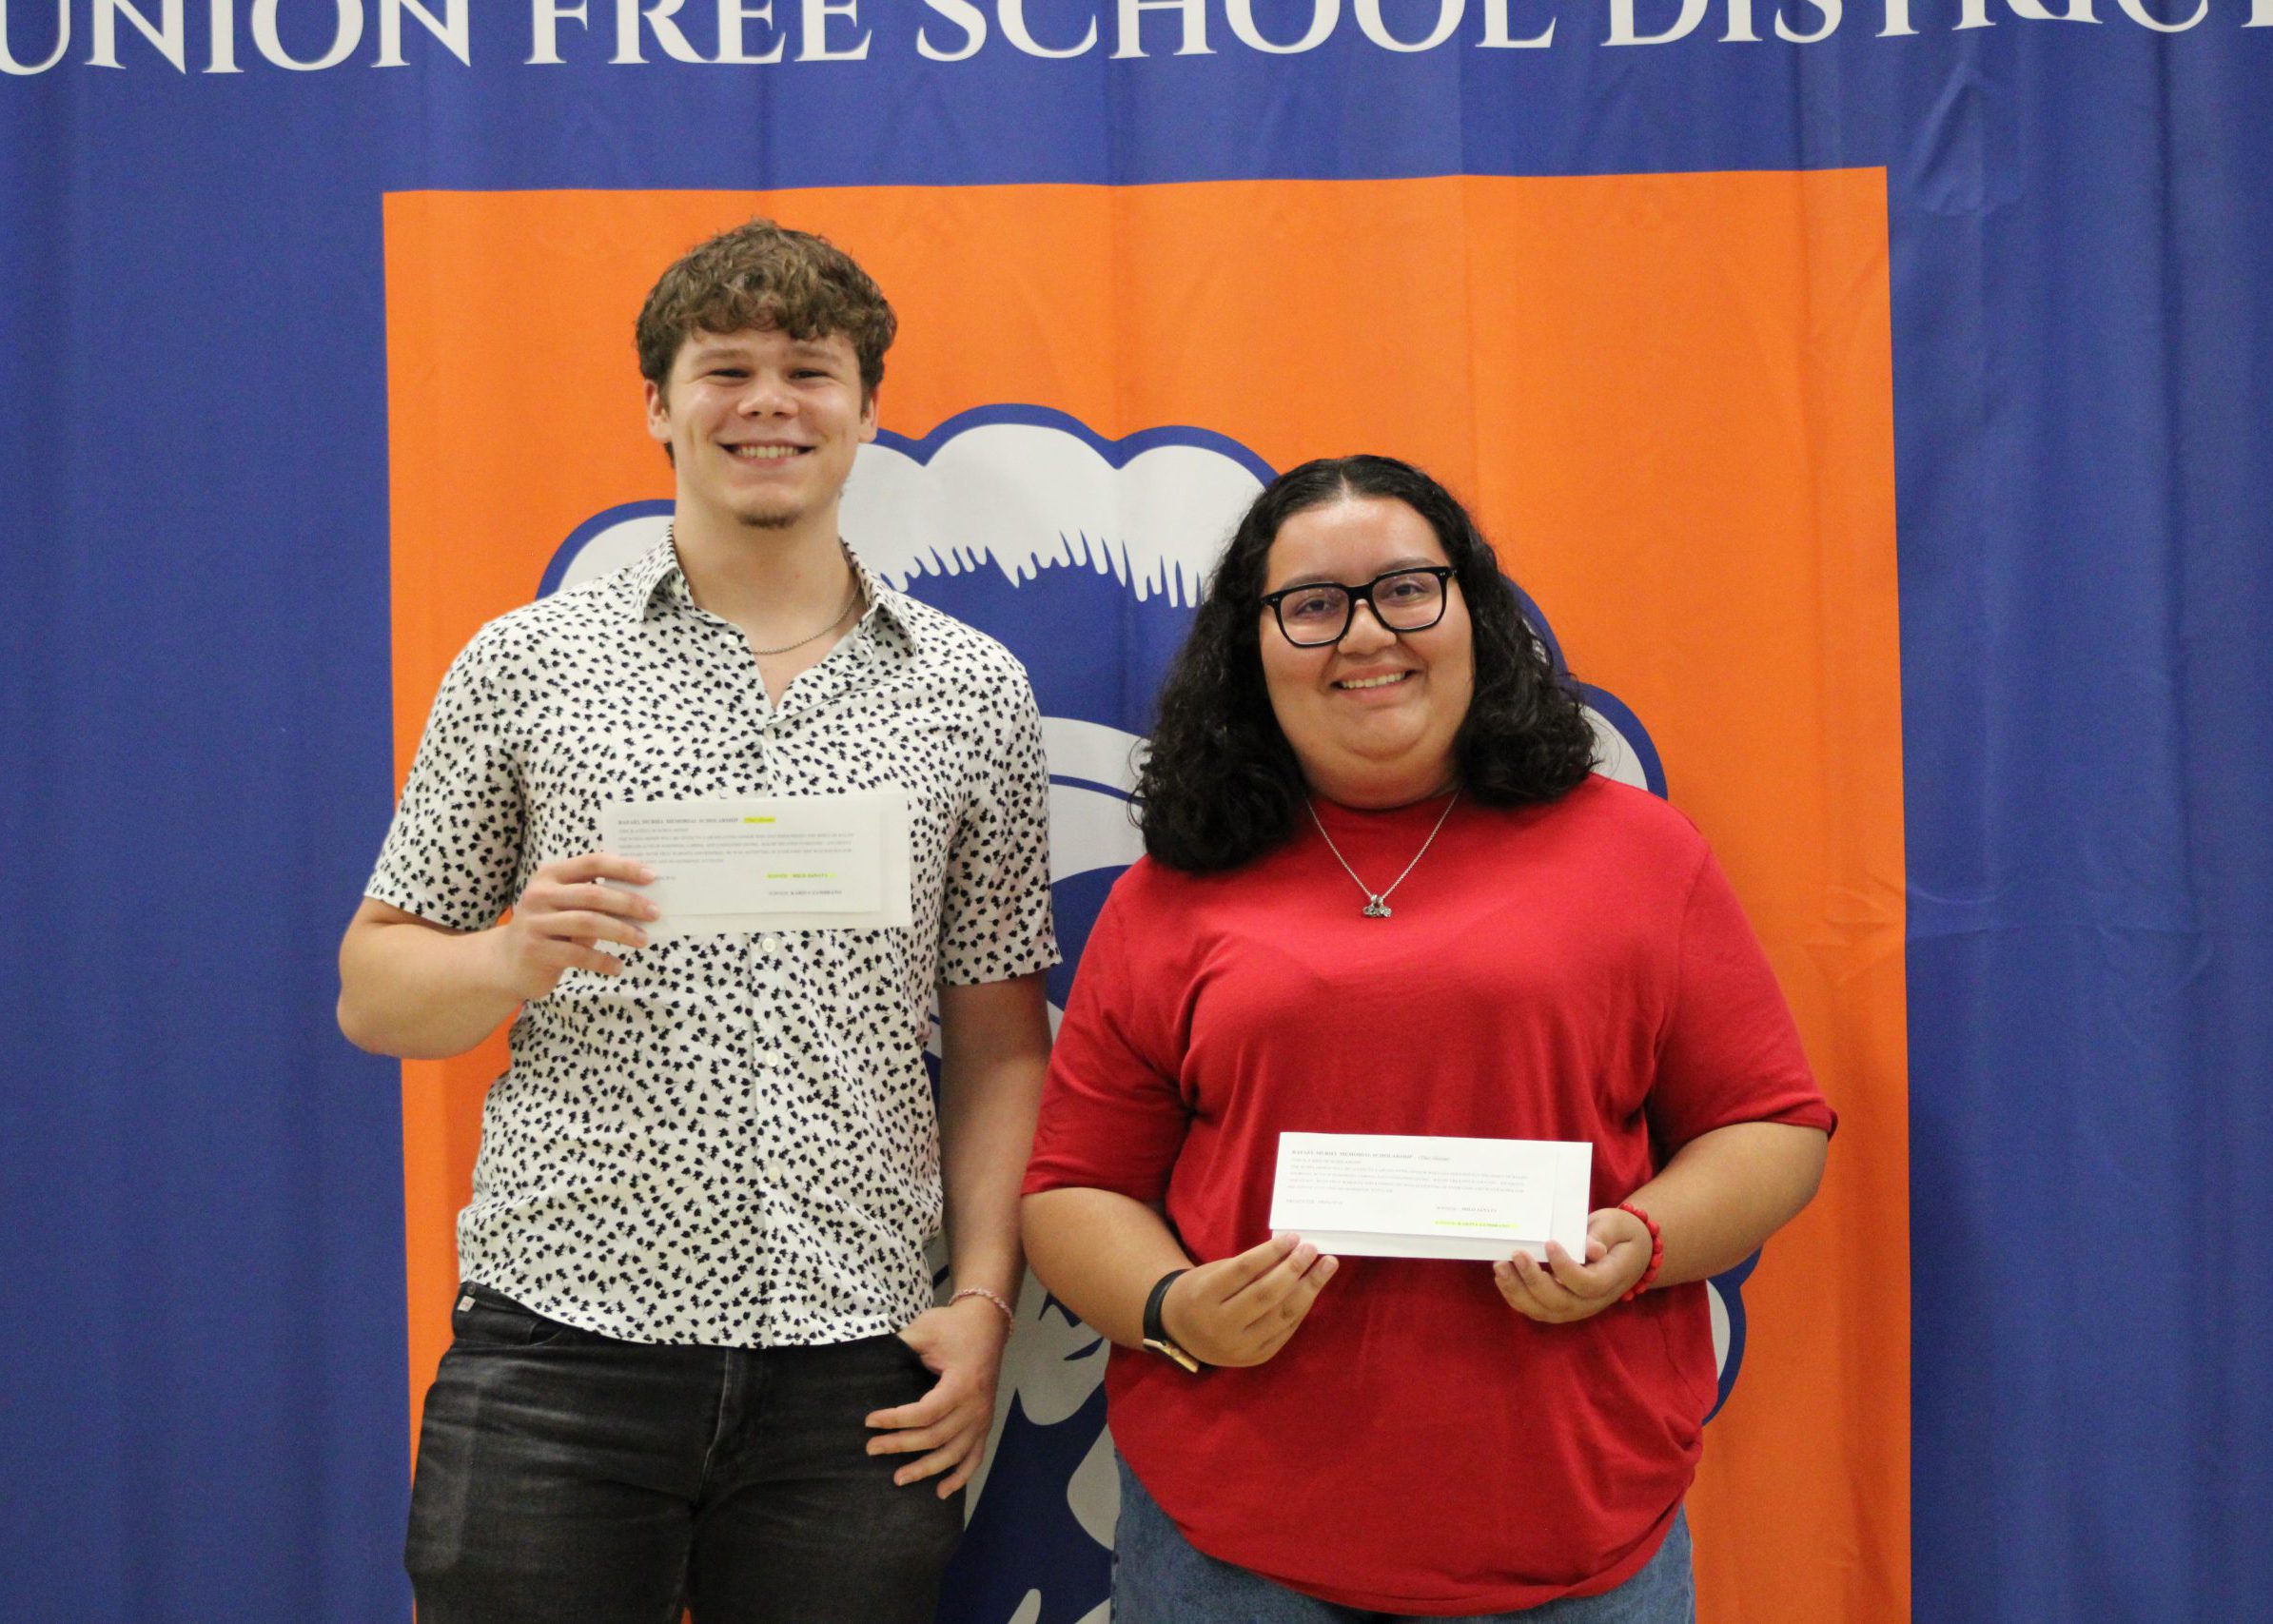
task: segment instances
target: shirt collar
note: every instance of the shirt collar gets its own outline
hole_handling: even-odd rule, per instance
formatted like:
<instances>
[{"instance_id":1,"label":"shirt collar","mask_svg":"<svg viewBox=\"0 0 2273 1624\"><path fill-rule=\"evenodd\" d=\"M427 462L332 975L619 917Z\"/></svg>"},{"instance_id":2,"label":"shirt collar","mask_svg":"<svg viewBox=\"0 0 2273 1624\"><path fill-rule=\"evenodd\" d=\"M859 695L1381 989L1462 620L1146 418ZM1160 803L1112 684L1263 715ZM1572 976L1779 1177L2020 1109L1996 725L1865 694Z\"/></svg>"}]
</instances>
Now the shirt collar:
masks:
<instances>
[{"instance_id":1,"label":"shirt collar","mask_svg":"<svg viewBox=\"0 0 2273 1624\"><path fill-rule=\"evenodd\" d=\"M624 572L621 602L626 618L637 621L654 618L670 609L692 607L692 595L676 556L672 535L668 528L662 537ZM859 632L874 639L880 631L894 632L911 653L920 647L920 634L905 596L890 586L847 547L847 552L869 607L859 621Z\"/></svg>"},{"instance_id":2,"label":"shirt collar","mask_svg":"<svg viewBox=\"0 0 2273 1624\"><path fill-rule=\"evenodd\" d=\"M691 597L677 560L669 527L650 549L627 568L622 578L621 605L626 618L636 621L647 619L660 612L658 605L682 605L691 603Z\"/></svg>"},{"instance_id":3,"label":"shirt collar","mask_svg":"<svg viewBox=\"0 0 2273 1624\"><path fill-rule=\"evenodd\" d=\"M910 600L876 575L848 547L847 551L869 606L858 628L873 640L881 640L880 634L893 634L908 651L916 652L921 646L915 616L910 613Z\"/></svg>"}]
</instances>

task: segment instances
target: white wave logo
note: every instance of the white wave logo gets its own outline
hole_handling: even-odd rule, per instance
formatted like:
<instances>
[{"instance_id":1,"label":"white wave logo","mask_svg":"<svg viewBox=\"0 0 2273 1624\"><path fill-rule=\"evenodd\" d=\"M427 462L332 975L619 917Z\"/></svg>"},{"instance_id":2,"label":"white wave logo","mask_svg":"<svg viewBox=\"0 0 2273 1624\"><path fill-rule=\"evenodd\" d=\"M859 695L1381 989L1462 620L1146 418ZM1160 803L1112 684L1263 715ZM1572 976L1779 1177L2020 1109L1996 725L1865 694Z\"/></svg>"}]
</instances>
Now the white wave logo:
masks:
<instances>
[{"instance_id":1,"label":"white wave logo","mask_svg":"<svg viewBox=\"0 0 2273 1624\"><path fill-rule=\"evenodd\" d=\"M1107 884L1143 851L1128 811L1150 698L1225 540L1270 471L1236 443L1203 430L1163 429L1107 443L1065 415L1028 406L967 412L917 441L887 434L861 449L842 503L841 527L863 561L895 588L933 603L1003 641L1028 665L1038 699L1050 776L1051 879L1069 955L1077 951ZM1107 1345L1028 1276L1016 1305L1017 1327L1006 1353L987 1459L966 1497L970 1526L940 1607L942 1624L1106 1624L1106 1573L1119 1497L1101 1399ZM598 515L568 538L545 575L548 592L600 576L641 556L665 531L670 504L649 501ZM1591 690L1588 715L1601 743L1597 772L1655 790L1648 738L1621 705ZM1732 1318L1717 1293L1712 1301L1715 1352L1726 1364Z\"/></svg>"},{"instance_id":2,"label":"white wave logo","mask_svg":"<svg viewBox=\"0 0 2273 1624\"><path fill-rule=\"evenodd\" d=\"M888 435L860 448L841 506L841 527L868 566L902 591L922 575L950 575L991 565L1018 584L1048 566L1079 564L1112 573L1142 600L1158 596L1190 607L1240 515L1263 486L1254 469L1219 450L1175 440L1151 444L1117 465L1091 440L1067 428L1038 421L984 421L945 432L982 414L964 414L925 441L908 442ZM580 537L551 590L578 584L637 559L668 527L668 503L640 503Z\"/></svg>"},{"instance_id":3,"label":"white wave logo","mask_svg":"<svg viewBox=\"0 0 2273 1624\"><path fill-rule=\"evenodd\" d=\"M1015 586L1054 566L1083 566L1112 575L1137 597L1193 607L1240 515L1263 487L1257 467L1212 446L1158 437L1118 464L1072 419L1030 408L1009 420L988 412L964 413L920 442L887 435L860 449L841 504L841 527L866 564L896 588L910 591L921 578L993 567ZM547 591L578 584L635 560L668 528L668 503L639 503L580 528L548 576ZM1133 737L1108 741L1084 735L1091 724L1045 716L1053 777L1079 761L1078 778L1119 784ZM1586 711L1601 747L1597 771L1638 788L1653 787L1632 738L1592 704Z\"/></svg>"}]
</instances>

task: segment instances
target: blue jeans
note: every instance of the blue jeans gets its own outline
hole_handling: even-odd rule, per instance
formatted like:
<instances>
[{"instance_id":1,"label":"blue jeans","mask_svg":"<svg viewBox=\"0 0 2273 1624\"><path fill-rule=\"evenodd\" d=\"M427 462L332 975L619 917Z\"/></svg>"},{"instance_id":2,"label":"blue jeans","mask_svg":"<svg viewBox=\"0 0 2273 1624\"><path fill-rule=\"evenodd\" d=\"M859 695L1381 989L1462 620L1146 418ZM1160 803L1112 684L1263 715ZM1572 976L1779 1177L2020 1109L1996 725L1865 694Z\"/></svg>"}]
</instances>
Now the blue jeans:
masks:
<instances>
[{"instance_id":1,"label":"blue jeans","mask_svg":"<svg viewBox=\"0 0 2273 1624\"><path fill-rule=\"evenodd\" d=\"M934 1383L911 1347L890 1335L833 1345L754 1350L632 1343L562 1325L475 1285L453 1316L455 1338L426 1399L405 1553L421 1624L676 1624L684 1605L700 1624L930 1624L942 1571L962 1533L963 1495L939 1499L934 1480L895 1486L891 1475L911 1457L866 1455L868 1412L916 1400Z\"/></svg>"},{"instance_id":2,"label":"blue jeans","mask_svg":"<svg viewBox=\"0 0 2273 1624\"><path fill-rule=\"evenodd\" d=\"M1369 1624L1408 1615L1381 1614L1329 1604L1204 1554L1193 1548L1125 1464L1120 1464L1121 1506L1115 1543L1111 1614L1114 1624ZM1695 1624L1690 1540L1683 1513L1678 1511L1658 1552L1630 1578L1608 1592L1585 1597L1565 1597L1519 1612L1470 1616L1470 1624Z\"/></svg>"}]
</instances>

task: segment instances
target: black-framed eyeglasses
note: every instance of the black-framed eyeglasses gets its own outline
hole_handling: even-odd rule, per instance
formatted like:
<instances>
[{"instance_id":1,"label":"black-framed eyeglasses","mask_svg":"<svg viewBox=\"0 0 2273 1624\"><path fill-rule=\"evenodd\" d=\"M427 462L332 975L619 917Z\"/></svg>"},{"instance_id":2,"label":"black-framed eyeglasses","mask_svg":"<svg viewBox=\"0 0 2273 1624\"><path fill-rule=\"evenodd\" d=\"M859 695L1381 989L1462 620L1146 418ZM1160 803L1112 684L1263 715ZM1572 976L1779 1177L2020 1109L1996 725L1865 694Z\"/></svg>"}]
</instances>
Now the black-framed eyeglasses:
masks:
<instances>
[{"instance_id":1,"label":"black-framed eyeglasses","mask_svg":"<svg viewBox=\"0 0 2273 1624\"><path fill-rule=\"evenodd\" d=\"M1445 613L1447 583L1456 572L1448 566L1410 566L1384 573L1362 584L1325 582L1303 583L1263 596L1261 603L1269 607L1283 636L1298 648L1337 644L1347 632L1358 603L1368 603L1380 624L1394 633L1418 632L1436 625Z\"/></svg>"}]
</instances>

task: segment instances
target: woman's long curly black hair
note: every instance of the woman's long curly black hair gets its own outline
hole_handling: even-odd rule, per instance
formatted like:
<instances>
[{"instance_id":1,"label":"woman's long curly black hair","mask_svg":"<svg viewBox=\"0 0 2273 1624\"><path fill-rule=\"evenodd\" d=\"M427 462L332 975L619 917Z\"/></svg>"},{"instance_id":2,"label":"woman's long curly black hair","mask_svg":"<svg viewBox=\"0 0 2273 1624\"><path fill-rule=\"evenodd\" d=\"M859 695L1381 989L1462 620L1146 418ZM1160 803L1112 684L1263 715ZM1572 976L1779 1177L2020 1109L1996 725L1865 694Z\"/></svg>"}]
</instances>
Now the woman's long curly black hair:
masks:
<instances>
[{"instance_id":1,"label":"woman's long curly black hair","mask_svg":"<svg viewBox=\"0 0 2273 1624\"><path fill-rule=\"evenodd\" d=\"M1583 781L1594 761L1596 741L1576 693L1520 611L1491 549L1461 504L1428 474L1394 458L1362 455L1308 461L1273 479L1244 514L1211 578L1192 627L1160 695L1157 722L1136 791L1136 812L1148 854L1157 862L1190 872L1237 868L1285 840L1298 825L1308 790L1293 752L1277 723L1264 681L1259 642L1268 552L1284 521L1300 513L1351 497L1401 500L1429 522L1454 570L1473 628L1474 691L1454 744L1460 784L1477 801L1500 806L1554 800Z\"/></svg>"}]
</instances>

